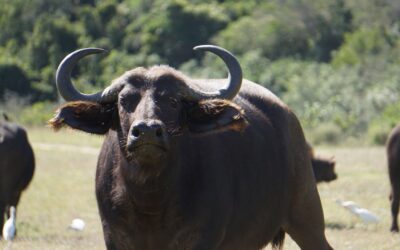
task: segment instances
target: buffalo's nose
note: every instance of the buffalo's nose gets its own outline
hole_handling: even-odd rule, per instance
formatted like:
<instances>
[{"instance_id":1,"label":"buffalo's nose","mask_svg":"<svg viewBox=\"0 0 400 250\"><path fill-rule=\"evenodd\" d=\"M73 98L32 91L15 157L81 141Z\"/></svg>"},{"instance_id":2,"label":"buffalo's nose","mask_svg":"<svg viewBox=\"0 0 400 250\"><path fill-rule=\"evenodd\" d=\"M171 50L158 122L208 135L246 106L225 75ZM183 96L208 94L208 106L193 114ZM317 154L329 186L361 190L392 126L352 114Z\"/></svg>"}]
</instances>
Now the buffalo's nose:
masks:
<instances>
[{"instance_id":1,"label":"buffalo's nose","mask_svg":"<svg viewBox=\"0 0 400 250\"><path fill-rule=\"evenodd\" d=\"M131 134L132 137L136 139L153 138L159 138L163 136L164 132L163 126L160 123L156 122L140 122L132 125Z\"/></svg>"}]
</instances>

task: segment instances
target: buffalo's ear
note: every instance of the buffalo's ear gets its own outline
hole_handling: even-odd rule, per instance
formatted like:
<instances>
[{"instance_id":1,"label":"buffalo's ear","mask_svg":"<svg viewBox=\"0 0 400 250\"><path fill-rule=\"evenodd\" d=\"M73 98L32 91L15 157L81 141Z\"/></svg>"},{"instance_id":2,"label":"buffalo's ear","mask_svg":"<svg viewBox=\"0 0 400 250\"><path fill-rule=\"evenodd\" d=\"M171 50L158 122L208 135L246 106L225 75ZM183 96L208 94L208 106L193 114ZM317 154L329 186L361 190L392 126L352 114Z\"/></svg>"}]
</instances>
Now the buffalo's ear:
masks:
<instances>
[{"instance_id":1,"label":"buffalo's ear","mask_svg":"<svg viewBox=\"0 0 400 250\"><path fill-rule=\"evenodd\" d=\"M92 102L80 101L76 101L74 102L70 102L60 107L56 112L55 117L48 122L51 127L56 130L60 129L66 125L74 129L77 129L86 132L96 134L104 134L110 129L112 125L113 115L115 111L115 104L101 104Z\"/></svg>"},{"instance_id":2,"label":"buffalo's ear","mask_svg":"<svg viewBox=\"0 0 400 250\"><path fill-rule=\"evenodd\" d=\"M189 130L193 133L202 133L219 132L229 130L241 131L247 126L247 122L244 116L244 111L237 105L230 101L226 100L216 99L210 100L204 100L197 103L191 103L187 108L186 119Z\"/></svg>"}]
</instances>

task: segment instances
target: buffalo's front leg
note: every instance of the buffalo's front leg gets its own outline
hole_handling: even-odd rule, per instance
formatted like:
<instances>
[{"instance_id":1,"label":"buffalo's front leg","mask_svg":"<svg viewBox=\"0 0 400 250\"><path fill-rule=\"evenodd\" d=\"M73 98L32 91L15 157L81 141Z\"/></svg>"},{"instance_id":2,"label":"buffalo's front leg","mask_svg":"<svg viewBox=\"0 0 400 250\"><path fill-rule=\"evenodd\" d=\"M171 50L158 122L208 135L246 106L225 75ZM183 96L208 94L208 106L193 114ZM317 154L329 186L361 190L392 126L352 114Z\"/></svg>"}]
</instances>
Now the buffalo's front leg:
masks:
<instances>
[{"instance_id":1,"label":"buffalo's front leg","mask_svg":"<svg viewBox=\"0 0 400 250\"><path fill-rule=\"evenodd\" d=\"M100 216L103 230L104 239L106 247L107 250L116 250L118 249L115 244L114 241L112 231L110 227L108 222L105 220L104 216L100 207L99 208L100 212Z\"/></svg>"},{"instance_id":2,"label":"buffalo's front leg","mask_svg":"<svg viewBox=\"0 0 400 250\"><path fill-rule=\"evenodd\" d=\"M392 222L391 229L389 229L393 232L399 232L398 221L398 217L400 198L400 189L399 187L395 187L395 185L392 185L391 202L391 206Z\"/></svg>"},{"instance_id":3,"label":"buffalo's front leg","mask_svg":"<svg viewBox=\"0 0 400 250\"><path fill-rule=\"evenodd\" d=\"M4 223L5 209L5 205L0 202L0 229L2 230ZM0 240L2 236L2 235L0 232Z\"/></svg>"}]
</instances>

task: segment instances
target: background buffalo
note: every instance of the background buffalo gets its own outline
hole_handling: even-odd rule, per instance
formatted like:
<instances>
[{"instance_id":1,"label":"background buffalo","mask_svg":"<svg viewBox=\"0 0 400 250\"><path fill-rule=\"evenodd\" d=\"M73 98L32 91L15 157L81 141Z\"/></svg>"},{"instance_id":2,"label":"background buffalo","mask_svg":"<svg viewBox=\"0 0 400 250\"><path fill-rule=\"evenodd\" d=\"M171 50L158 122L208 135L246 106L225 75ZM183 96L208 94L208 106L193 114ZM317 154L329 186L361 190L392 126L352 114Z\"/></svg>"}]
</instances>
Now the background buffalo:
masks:
<instances>
[{"instance_id":1,"label":"background buffalo","mask_svg":"<svg viewBox=\"0 0 400 250\"><path fill-rule=\"evenodd\" d=\"M398 217L400 198L400 125L397 125L391 132L388 137L386 148L388 167L389 178L391 186L391 191L390 196L391 204L392 224L390 230L393 232L399 232L398 221Z\"/></svg>"},{"instance_id":2,"label":"background buffalo","mask_svg":"<svg viewBox=\"0 0 400 250\"><path fill-rule=\"evenodd\" d=\"M28 139L25 129L18 125L7 121L8 120L5 115L5 120L0 122L0 226L3 227L5 216L10 217L10 207L15 207L18 205L22 191L27 188L33 176L35 168L35 163L34 154Z\"/></svg>"},{"instance_id":3,"label":"background buffalo","mask_svg":"<svg viewBox=\"0 0 400 250\"><path fill-rule=\"evenodd\" d=\"M335 171L335 166L336 162L333 157L329 157L331 158L315 155L314 150L311 145L307 142L308 150L308 152L311 158L311 161L314 174L317 183L322 182L329 182L337 179L337 175Z\"/></svg>"}]
</instances>

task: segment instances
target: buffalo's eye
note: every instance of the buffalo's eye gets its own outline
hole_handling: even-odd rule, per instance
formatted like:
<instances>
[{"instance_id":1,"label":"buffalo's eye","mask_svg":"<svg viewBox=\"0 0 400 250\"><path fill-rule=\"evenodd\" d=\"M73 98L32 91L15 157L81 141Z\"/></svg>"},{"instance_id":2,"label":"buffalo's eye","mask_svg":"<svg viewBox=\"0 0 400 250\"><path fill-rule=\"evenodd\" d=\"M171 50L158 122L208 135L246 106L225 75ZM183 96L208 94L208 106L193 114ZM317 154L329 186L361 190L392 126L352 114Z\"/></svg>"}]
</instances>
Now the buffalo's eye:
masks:
<instances>
[{"instance_id":1,"label":"buffalo's eye","mask_svg":"<svg viewBox=\"0 0 400 250\"><path fill-rule=\"evenodd\" d=\"M128 111L132 111L136 105L138 101L139 97L138 95L128 95L130 96L125 96L120 98L120 104L124 109Z\"/></svg>"},{"instance_id":2,"label":"buffalo's eye","mask_svg":"<svg viewBox=\"0 0 400 250\"><path fill-rule=\"evenodd\" d=\"M178 100L174 98L170 98L170 105L171 107L176 109L177 107L178 109Z\"/></svg>"}]
</instances>

